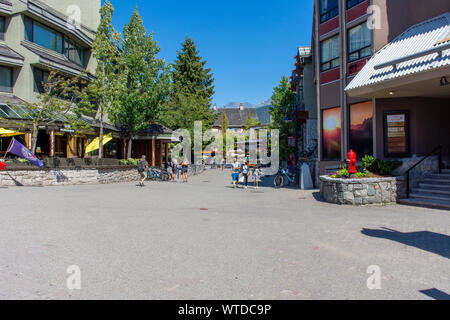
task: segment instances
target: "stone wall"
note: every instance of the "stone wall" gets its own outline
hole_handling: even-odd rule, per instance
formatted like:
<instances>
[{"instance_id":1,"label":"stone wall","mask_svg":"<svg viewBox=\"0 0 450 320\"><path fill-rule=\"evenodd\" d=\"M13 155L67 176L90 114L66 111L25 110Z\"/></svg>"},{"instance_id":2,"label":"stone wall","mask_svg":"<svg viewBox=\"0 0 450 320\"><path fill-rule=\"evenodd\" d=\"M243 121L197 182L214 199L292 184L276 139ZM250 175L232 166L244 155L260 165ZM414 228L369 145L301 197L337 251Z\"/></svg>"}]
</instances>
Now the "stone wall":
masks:
<instances>
[{"instance_id":1,"label":"stone wall","mask_svg":"<svg viewBox=\"0 0 450 320\"><path fill-rule=\"evenodd\" d=\"M344 179L332 178L328 176L320 176L321 184L320 194L324 200L330 203L356 205L381 204L393 204L397 202L398 196L398 186L400 182L397 177L381 178Z\"/></svg>"},{"instance_id":2,"label":"stone wall","mask_svg":"<svg viewBox=\"0 0 450 320\"><path fill-rule=\"evenodd\" d=\"M45 169L41 170L25 169L21 169L9 170L0 172L0 186L48 186L69 185L92 184L104 184L135 181L138 181L139 175L135 167L122 167L108 168L79 169Z\"/></svg>"}]
</instances>

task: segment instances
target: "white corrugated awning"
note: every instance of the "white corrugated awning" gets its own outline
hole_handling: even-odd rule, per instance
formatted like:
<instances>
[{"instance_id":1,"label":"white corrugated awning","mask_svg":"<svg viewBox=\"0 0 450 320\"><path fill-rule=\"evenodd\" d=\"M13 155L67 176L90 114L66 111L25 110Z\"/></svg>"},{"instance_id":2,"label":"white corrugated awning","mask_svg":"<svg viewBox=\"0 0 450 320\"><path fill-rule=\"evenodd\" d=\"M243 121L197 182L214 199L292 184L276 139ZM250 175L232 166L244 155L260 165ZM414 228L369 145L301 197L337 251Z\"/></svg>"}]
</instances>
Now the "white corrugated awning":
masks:
<instances>
[{"instance_id":1,"label":"white corrugated awning","mask_svg":"<svg viewBox=\"0 0 450 320\"><path fill-rule=\"evenodd\" d=\"M367 92L371 87L379 85L388 85L397 80L411 76L421 75L436 70L442 70L450 67L450 12L444 14L412 26L389 43L375 54L348 85L344 90L351 96L357 96L362 93Z\"/></svg>"}]
</instances>

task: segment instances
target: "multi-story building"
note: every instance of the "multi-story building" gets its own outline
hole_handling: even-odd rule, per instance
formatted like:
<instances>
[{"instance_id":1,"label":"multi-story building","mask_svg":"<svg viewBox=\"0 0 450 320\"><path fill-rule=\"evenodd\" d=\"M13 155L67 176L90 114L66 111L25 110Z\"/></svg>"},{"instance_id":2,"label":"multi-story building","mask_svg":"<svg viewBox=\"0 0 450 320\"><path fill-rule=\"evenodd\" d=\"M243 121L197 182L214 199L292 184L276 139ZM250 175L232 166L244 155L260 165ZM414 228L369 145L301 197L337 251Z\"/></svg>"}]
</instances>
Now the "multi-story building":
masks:
<instances>
[{"instance_id":1,"label":"multi-story building","mask_svg":"<svg viewBox=\"0 0 450 320\"><path fill-rule=\"evenodd\" d=\"M43 85L47 80L51 70L70 76L76 76L84 72L88 81L96 70L96 63L91 50L96 31L100 21L99 9L101 4L101 0L81 0L77 1L61 0L0 0L0 111L3 121L8 120L10 124L23 121L25 134L16 138L23 140L26 145L30 146L30 134L26 127L27 113L24 109L25 102L32 103L37 101L38 94L44 91ZM68 133L62 122L55 121L53 125L39 127L37 153L41 156L71 156L81 153L85 140ZM3 152L7 146L2 139L1 148Z\"/></svg>"},{"instance_id":2,"label":"multi-story building","mask_svg":"<svg viewBox=\"0 0 450 320\"><path fill-rule=\"evenodd\" d=\"M448 50L450 5L448 1L434 0L425 1L417 0L400 1L390 0L315 0L312 47L314 62L319 122L319 152L321 173L325 173L327 167L337 165L346 159L346 154L351 148L361 157L368 154L380 159L401 158L407 163L409 159L426 154L439 144L444 145L443 156L450 158L450 135L448 123L450 116L450 87L444 84L450 73ZM389 126L396 119L398 126L396 134Z\"/></svg>"}]
</instances>

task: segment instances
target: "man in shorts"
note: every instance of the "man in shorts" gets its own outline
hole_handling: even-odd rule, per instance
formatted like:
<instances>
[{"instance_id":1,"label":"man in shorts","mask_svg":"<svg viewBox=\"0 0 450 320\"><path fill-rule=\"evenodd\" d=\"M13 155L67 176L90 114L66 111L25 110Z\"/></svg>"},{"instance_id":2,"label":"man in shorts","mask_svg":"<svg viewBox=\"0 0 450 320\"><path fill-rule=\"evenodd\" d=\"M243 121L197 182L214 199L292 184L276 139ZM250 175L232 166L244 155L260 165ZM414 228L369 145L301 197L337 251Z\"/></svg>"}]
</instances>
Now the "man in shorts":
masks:
<instances>
[{"instance_id":1,"label":"man in shorts","mask_svg":"<svg viewBox=\"0 0 450 320\"><path fill-rule=\"evenodd\" d=\"M237 157L234 157L233 159L233 163L231 164L231 168L232 178L233 188L237 188L237 187L239 180L240 171L241 167L239 162L237 161Z\"/></svg>"},{"instance_id":2,"label":"man in shorts","mask_svg":"<svg viewBox=\"0 0 450 320\"><path fill-rule=\"evenodd\" d=\"M144 155L142 155L141 159L138 164L138 170L141 179L139 183L139 186L143 187L144 186L144 182L146 179L146 174L144 174L148 171L149 167L148 163L146 160L146 156Z\"/></svg>"}]
</instances>

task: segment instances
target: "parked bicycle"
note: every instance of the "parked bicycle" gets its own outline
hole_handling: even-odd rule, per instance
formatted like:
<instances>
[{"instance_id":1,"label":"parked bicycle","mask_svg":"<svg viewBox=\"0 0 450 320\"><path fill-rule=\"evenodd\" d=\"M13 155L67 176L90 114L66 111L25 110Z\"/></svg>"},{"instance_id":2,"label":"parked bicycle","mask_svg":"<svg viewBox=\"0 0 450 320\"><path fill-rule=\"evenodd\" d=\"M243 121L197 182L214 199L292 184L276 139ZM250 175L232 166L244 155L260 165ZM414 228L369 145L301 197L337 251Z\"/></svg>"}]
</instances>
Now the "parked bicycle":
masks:
<instances>
[{"instance_id":1,"label":"parked bicycle","mask_svg":"<svg viewBox=\"0 0 450 320\"><path fill-rule=\"evenodd\" d=\"M170 174L165 170L161 168L157 167L150 167L147 174L147 180L157 181L161 181L165 182L170 181Z\"/></svg>"},{"instance_id":2,"label":"parked bicycle","mask_svg":"<svg viewBox=\"0 0 450 320\"><path fill-rule=\"evenodd\" d=\"M274 179L274 184L276 188L280 188L284 186L286 180L288 183L288 185L297 183L296 182L296 176L295 172L291 173L287 170L283 168L280 168L277 174Z\"/></svg>"}]
</instances>

